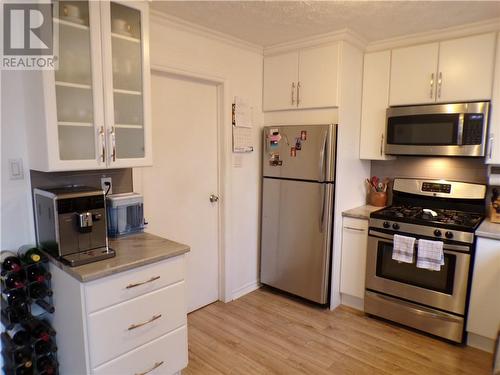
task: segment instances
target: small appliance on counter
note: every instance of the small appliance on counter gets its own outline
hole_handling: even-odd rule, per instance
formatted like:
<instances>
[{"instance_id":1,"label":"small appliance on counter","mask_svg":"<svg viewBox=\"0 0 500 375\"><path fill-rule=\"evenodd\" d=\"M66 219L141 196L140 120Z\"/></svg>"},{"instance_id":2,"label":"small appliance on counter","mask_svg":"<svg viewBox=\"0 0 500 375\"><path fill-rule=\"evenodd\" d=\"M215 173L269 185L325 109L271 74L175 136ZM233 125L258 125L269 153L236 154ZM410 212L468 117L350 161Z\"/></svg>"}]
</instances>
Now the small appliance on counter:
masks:
<instances>
[{"instance_id":1,"label":"small appliance on counter","mask_svg":"<svg viewBox=\"0 0 500 375\"><path fill-rule=\"evenodd\" d=\"M499 192L497 188L493 188L492 193L490 208L490 221L493 223L500 223L500 201Z\"/></svg>"},{"instance_id":2,"label":"small appliance on counter","mask_svg":"<svg viewBox=\"0 0 500 375\"><path fill-rule=\"evenodd\" d=\"M109 195L106 197L108 218L107 228L109 236L114 238L125 235L143 231L145 222L144 220L143 203L143 198L141 194L132 192L130 193L125 193Z\"/></svg>"},{"instance_id":3,"label":"small appliance on counter","mask_svg":"<svg viewBox=\"0 0 500 375\"><path fill-rule=\"evenodd\" d=\"M108 245L106 218L106 204L105 195L102 189L83 186L68 187L44 189L34 188L35 217L36 231L38 246L50 255L71 266L77 266L113 257L117 254Z\"/></svg>"}]
</instances>

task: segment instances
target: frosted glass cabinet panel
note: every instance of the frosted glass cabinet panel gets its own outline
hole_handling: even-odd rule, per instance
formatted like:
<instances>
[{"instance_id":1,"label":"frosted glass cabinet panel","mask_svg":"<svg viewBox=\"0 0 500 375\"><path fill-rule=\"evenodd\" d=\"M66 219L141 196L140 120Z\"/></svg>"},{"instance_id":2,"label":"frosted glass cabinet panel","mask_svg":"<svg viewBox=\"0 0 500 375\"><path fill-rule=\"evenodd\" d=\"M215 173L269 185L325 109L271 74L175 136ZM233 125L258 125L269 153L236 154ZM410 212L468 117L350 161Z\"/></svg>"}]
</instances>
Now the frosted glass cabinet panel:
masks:
<instances>
[{"instance_id":1,"label":"frosted glass cabinet panel","mask_svg":"<svg viewBox=\"0 0 500 375\"><path fill-rule=\"evenodd\" d=\"M59 159L63 161L86 161L91 164L97 164L95 133L97 128L93 96L95 90L101 90L100 86L95 85L96 81L93 76L92 60L99 57L93 54L100 46L93 45L90 22L90 5L88 1L59 1L54 3L53 10L54 21L59 27L59 55L58 68L55 72L55 87L57 115L57 128Z\"/></svg>"},{"instance_id":2,"label":"frosted glass cabinet panel","mask_svg":"<svg viewBox=\"0 0 500 375\"><path fill-rule=\"evenodd\" d=\"M146 21L144 10L140 3L132 2L118 2L112 1L108 3L102 3L103 11L103 23L104 35L108 36L104 41L105 85L110 85L112 94L105 97L105 104L106 118L111 127L108 132L110 148L110 166L119 167L133 160L150 160L151 146L146 142L149 129L145 124L149 116L148 108L149 96L149 73L145 68L145 60L147 56L145 48L147 29L143 26Z\"/></svg>"}]
</instances>

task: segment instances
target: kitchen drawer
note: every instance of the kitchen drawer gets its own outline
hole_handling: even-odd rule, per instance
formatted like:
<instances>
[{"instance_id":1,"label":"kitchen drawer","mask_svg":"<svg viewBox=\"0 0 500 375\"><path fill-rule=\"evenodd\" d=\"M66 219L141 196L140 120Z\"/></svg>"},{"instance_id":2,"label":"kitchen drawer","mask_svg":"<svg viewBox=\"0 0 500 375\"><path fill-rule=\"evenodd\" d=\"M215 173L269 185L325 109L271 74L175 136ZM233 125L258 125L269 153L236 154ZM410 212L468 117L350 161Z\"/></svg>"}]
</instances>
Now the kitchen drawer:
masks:
<instances>
[{"instance_id":1,"label":"kitchen drawer","mask_svg":"<svg viewBox=\"0 0 500 375\"><path fill-rule=\"evenodd\" d=\"M85 284L85 295L86 299L87 313L91 313L103 308L125 301L175 283L184 279L184 256L178 256L166 260L149 265L137 268L108 277L94 281Z\"/></svg>"},{"instance_id":2,"label":"kitchen drawer","mask_svg":"<svg viewBox=\"0 0 500 375\"><path fill-rule=\"evenodd\" d=\"M177 328L186 324L185 282L180 282L109 308L90 314L87 324L91 366L94 368L132 349L136 348Z\"/></svg>"},{"instance_id":3,"label":"kitchen drawer","mask_svg":"<svg viewBox=\"0 0 500 375\"><path fill-rule=\"evenodd\" d=\"M138 375L136 374L163 375L172 374L183 369L187 366L188 360L187 327L183 326L167 334L98 367L93 370L93 375ZM152 371L147 371L157 367Z\"/></svg>"}]
</instances>

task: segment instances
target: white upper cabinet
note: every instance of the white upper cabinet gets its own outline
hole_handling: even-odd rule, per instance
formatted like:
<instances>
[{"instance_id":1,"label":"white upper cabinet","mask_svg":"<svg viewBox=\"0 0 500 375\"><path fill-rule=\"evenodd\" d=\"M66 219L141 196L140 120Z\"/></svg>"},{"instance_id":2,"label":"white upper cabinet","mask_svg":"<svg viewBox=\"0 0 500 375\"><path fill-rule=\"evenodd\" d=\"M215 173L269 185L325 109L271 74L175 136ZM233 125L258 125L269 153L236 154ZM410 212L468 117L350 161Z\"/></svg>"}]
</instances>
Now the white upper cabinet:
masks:
<instances>
[{"instance_id":1,"label":"white upper cabinet","mask_svg":"<svg viewBox=\"0 0 500 375\"><path fill-rule=\"evenodd\" d=\"M263 93L264 97L263 109L266 111L273 110L283 110L296 108L297 104L297 94L298 70L299 52L294 52L266 57L264 60L264 89Z\"/></svg>"},{"instance_id":2,"label":"white upper cabinet","mask_svg":"<svg viewBox=\"0 0 500 375\"><path fill-rule=\"evenodd\" d=\"M447 41L440 43L438 80L437 91L437 102L446 102L486 100L491 99L495 53L495 33L481 35Z\"/></svg>"},{"instance_id":3,"label":"white upper cabinet","mask_svg":"<svg viewBox=\"0 0 500 375\"><path fill-rule=\"evenodd\" d=\"M337 43L329 45L304 49L299 51L295 51L282 54L269 56L264 58L264 73L263 106L264 111L332 107L338 106L338 79L340 55L340 45Z\"/></svg>"},{"instance_id":4,"label":"white upper cabinet","mask_svg":"<svg viewBox=\"0 0 500 375\"><path fill-rule=\"evenodd\" d=\"M393 157L386 156L384 151L386 132L386 110L388 106L389 98L389 91L391 60L391 50L365 54L364 61L361 124L360 153L360 159L377 160L382 160L393 159Z\"/></svg>"},{"instance_id":5,"label":"white upper cabinet","mask_svg":"<svg viewBox=\"0 0 500 375\"><path fill-rule=\"evenodd\" d=\"M496 56L494 78L490 113L489 130L489 140L488 151L486 161L489 164L493 164L500 165L500 35L497 40Z\"/></svg>"},{"instance_id":6,"label":"white upper cabinet","mask_svg":"<svg viewBox=\"0 0 500 375\"><path fill-rule=\"evenodd\" d=\"M338 105L338 81L339 61L340 53L338 44L328 46L312 48L301 50L299 56L299 74L297 104L298 108L310 108L333 107Z\"/></svg>"},{"instance_id":7,"label":"white upper cabinet","mask_svg":"<svg viewBox=\"0 0 500 375\"><path fill-rule=\"evenodd\" d=\"M30 168L42 171L55 171L129 167L151 164L151 146L149 97L148 4L144 2L54 1L54 22L59 26L59 65L57 70L38 72L27 77L28 93L36 98L30 99L33 109L27 133L30 157ZM38 84L37 74L41 74L41 84ZM36 97L44 97L41 102Z\"/></svg>"},{"instance_id":8,"label":"white upper cabinet","mask_svg":"<svg viewBox=\"0 0 500 375\"><path fill-rule=\"evenodd\" d=\"M392 50L392 59L390 81L390 95L389 104L392 106L398 105L430 103L435 101L435 90L438 59L439 43L428 44L396 49Z\"/></svg>"},{"instance_id":9,"label":"white upper cabinet","mask_svg":"<svg viewBox=\"0 0 500 375\"><path fill-rule=\"evenodd\" d=\"M390 94L390 106L445 102L487 100L491 99L495 44L495 33L485 34L446 41L396 49L392 51Z\"/></svg>"}]
</instances>

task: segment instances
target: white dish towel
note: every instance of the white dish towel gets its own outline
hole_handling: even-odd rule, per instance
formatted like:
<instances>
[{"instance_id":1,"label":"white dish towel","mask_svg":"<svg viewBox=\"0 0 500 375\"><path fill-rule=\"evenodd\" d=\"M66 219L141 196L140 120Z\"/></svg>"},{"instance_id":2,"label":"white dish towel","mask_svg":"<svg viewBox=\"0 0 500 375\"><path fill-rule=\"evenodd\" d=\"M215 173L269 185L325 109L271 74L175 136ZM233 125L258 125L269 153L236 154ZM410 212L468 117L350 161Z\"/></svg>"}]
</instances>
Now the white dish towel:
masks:
<instances>
[{"instance_id":1,"label":"white dish towel","mask_svg":"<svg viewBox=\"0 0 500 375\"><path fill-rule=\"evenodd\" d=\"M406 236L399 235L395 234L394 237L393 250L392 255L392 259L400 262L409 263L413 263L414 248L415 242L415 238Z\"/></svg>"},{"instance_id":2,"label":"white dish towel","mask_svg":"<svg viewBox=\"0 0 500 375\"><path fill-rule=\"evenodd\" d=\"M442 241L436 241L426 240L420 239L418 242L417 267L435 271L440 271L443 264L444 266L444 256L443 245L444 245Z\"/></svg>"}]
</instances>

